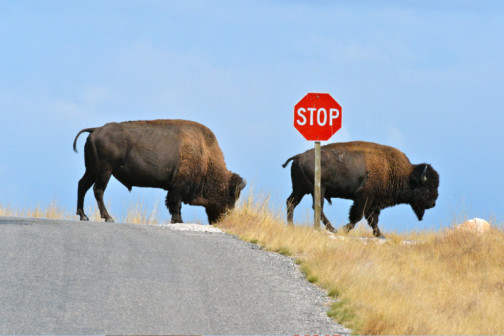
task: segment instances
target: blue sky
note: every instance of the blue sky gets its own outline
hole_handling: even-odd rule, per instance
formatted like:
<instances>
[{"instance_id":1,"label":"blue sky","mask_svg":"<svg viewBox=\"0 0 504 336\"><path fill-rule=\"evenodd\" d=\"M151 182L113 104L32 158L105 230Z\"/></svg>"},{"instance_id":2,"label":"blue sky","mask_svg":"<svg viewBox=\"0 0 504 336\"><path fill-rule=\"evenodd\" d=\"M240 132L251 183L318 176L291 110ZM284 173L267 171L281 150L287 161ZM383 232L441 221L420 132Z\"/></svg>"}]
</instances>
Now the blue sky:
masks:
<instances>
[{"instance_id":1,"label":"blue sky","mask_svg":"<svg viewBox=\"0 0 504 336\"><path fill-rule=\"evenodd\" d=\"M70 212L75 212L77 184L84 171L83 155L84 135L78 141L79 155L72 151L73 136L82 128L99 126L114 121L181 118L201 122L213 130L224 153L228 168L246 178L256 193L270 194L273 207L284 210L285 200L291 192L290 171L280 166L288 157L314 147L293 128L293 106L308 92L328 92L343 106L343 127L330 141L366 140L393 146L405 152L413 163L430 163L440 174L440 195L436 207L428 211L420 223L409 206L403 205L384 210L380 218L380 226L383 232L441 228L459 217L481 217L501 222L503 218L503 188L504 98L504 3L496 1L108 1L1 1L0 9L0 204L18 208L31 208L55 201ZM105 195L111 214L119 218L124 216L126 207L141 200L149 207L158 204L160 221L170 219L164 204L165 191L135 188L132 193L112 178ZM332 206L326 205L326 213L335 226L346 224L350 201L334 200ZM184 221L207 220L203 209L186 205L182 209ZM307 196L296 210L295 222L311 217L311 198ZM97 205L91 190L85 199L85 208Z\"/></svg>"}]
</instances>

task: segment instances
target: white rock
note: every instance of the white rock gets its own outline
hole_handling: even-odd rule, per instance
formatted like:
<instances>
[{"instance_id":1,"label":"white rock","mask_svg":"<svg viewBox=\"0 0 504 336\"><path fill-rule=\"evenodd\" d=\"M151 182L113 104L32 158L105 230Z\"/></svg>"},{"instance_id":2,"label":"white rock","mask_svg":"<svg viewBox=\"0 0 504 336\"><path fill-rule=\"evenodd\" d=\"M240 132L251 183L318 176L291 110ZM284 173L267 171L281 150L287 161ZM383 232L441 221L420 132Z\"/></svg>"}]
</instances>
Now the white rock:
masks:
<instances>
[{"instance_id":1,"label":"white rock","mask_svg":"<svg viewBox=\"0 0 504 336\"><path fill-rule=\"evenodd\" d=\"M491 226L490 225L486 220L479 218L475 218L468 220L463 223L456 226L456 229L476 233L483 233L489 231Z\"/></svg>"}]
</instances>

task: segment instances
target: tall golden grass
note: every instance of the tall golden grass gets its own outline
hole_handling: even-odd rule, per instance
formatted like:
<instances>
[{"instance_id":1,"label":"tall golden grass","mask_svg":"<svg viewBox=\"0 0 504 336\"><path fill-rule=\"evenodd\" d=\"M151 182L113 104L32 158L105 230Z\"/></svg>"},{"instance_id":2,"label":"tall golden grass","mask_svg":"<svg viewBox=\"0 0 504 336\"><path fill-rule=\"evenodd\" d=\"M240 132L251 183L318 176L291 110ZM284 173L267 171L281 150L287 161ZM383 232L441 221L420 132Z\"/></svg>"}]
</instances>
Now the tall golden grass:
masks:
<instances>
[{"instance_id":1,"label":"tall golden grass","mask_svg":"<svg viewBox=\"0 0 504 336\"><path fill-rule=\"evenodd\" d=\"M246 240L257 243L267 249L294 256L310 282L317 283L336 299L329 315L352 329L355 333L370 334L502 334L504 330L504 232L496 227L486 234L474 234L452 230L399 235L391 234L386 242L371 239L363 240L356 237L361 235L370 236L370 232L362 227L356 232L338 237L328 234L326 230L316 231L308 226L286 226L283 214L270 208L267 196L258 201L249 196L221 221L218 226ZM416 243L409 243L412 238Z\"/></svg>"},{"instance_id":2,"label":"tall golden grass","mask_svg":"<svg viewBox=\"0 0 504 336\"><path fill-rule=\"evenodd\" d=\"M48 206L44 208L40 204L36 205L34 209L21 209L21 210L13 208L9 205L4 205L0 204L0 216L28 217L54 219L78 219L77 215L70 213L60 206L57 202L53 201ZM155 204L153 208L149 211L145 209L143 200L139 200L138 202L129 204L126 213L124 217L119 217L116 221L126 223L154 225L158 224L157 213L158 215L158 204ZM87 209L86 213L91 221L103 221L100 215L98 208L93 206ZM110 209L110 203L106 207Z\"/></svg>"},{"instance_id":3,"label":"tall golden grass","mask_svg":"<svg viewBox=\"0 0 504 336\"><path fill-rule=\"evenodd\" d=\"M48 206L44 208L39 204L36 205L34 209L15 209L8 205L4 205L0 204L0 216L30 217L38 218L59 219L69 219L73 217L67 213L60 207L58 203L53 201Z\"/></svg>"},{"instance_id":4,"label":"tall golden grass","mask_svg":"<svg viewBox=\"0 0 504 336\"><path fill-rule=\"evenodd\" d=\"M224 217L217 225L226 231L248 241L256 243L266 249L293 256L309 281L323 287L334 300L328 315L360 334L504 334L504 231L495 225L489 233L475 234L453 230L404 234L387 234L387 241L359 238L372 236L371 231L364 225L359 226L347 235L330 235L323 229L319 231L314 230L308 225L286 226L283 211L271 209L269 197L258 197L251 194L241 200L235 209ZM47 207L36 206L34 210L16 210L0 204L0 216L41 217L59 219L77 219L75 215L69 214L54 201ZM149 211L144 210L143 201L130 205L127 215L119 221L142 224L156 224L158 206ZM90 220L102 221L96 208L89 208Z\"/></svg>"}]
</instances>

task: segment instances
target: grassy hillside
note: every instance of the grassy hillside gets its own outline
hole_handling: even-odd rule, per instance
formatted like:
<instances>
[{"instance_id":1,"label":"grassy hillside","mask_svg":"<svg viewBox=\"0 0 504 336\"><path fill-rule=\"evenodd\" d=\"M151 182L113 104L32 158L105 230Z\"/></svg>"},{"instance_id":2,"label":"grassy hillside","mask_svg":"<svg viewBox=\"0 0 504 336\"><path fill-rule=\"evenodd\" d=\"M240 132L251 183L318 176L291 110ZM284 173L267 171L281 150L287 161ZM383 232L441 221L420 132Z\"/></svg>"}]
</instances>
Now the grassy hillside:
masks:
<instances>
[{"instance_id":1,"label":"grassy hillside","mask_svg":"<svg viewBox=\"0 0 504 336\"><path fill-rule=\"evenodd\" d=\"M358 334L502 334L504 330L504 232L494 224L494 228L486 234L475 234L451 230L398 235L387 233L387 241L361 238L372 237L370 229L363 225L359 226L349 234L331 235L324 230L316 231L309 226L286 226L284 212L271 210L267 196L259 200L250 196L239 203L235 209L221 220L218 226L230 233L260 245L266 249L292 256L297 261L308 280L321 286L335 299L328 314L339 322L345 324ZM20 211L0 205L0 215L42 217L59 219L76 218L73 214L66 213L54 202L48 208ZM127 216L120 220L132 223L155 224L157 208L148 214L141 203L130 207ZM88 209L91 220L100 220L97 209Z\"/></svg>"},{"instance_id":2,"label":"grassy hillside","mask_svg":"<svg viewBox=\"0 0 504 336\"><path fill-rule=\"evenodd\" d=\"M256 243L270 250L293 256L301 266L309 281L317 283L336 299L328 314L358 333L365 334L502 334L504 328L504 230L493 228L489 233L479 234L451 230L400 235L388 234L388 241L357 238L371 235L370 230L362 226L348 235L334 236L323 230L318 232L307 226L290 227L285 225L284 214L275 213L269 208L267 198L261 202L254 201L253 197L249 197L219 223L219 227L246 240Z\"/></svg>"}]
</instances>

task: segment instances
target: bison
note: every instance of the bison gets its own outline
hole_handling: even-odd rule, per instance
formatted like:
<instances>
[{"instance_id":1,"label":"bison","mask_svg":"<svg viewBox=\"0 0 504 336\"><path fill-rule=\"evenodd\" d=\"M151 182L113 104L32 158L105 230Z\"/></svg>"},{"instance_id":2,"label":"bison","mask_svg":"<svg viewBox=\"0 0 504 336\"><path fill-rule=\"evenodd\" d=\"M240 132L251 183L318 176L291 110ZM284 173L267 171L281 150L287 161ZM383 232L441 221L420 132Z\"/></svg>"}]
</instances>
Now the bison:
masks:
<instances>
[{"instance_id":1,"label":"bison","mask_svg":"<svg viewBox=\"0 0 504 336\"><path fill-rule=\"evenodd\" d=\"M343 227L347 232L354 228L355 224L364 216L372 230L375 237L383 237L378 227L378 218L382 209L399 204L409 204L420 221L423 217L426 209L434 208L438 196L439 174L428 164L411 164L409 160L404 153L395 148L374 143L361 141L352 142L329 144L321 147L321 204L323 208L324 198L331 204L331 198L341 198L355 201L350 209L349 223ZM312 149L288 159L283 165L284 169L289 162L293 161L291 167L292 192L287 201L287 220L290 225L293 221L293 212L295 208L306 194L313 194L314 186L314 150ZM322 220L328 230L334 233L334 229L322 210L321 215Z\"/></svg>"},{"instance_id":2,"label":"bison","mask_svg":"<svg viewBox=\"0 0 504 336\"><path fill-rule=\"evenodd\" d=\"M153 120L151 121L133 121L117 123L109 123L101 127L83 129L76 135L73 145L74 151L77 152L76 143L80 134L84 132L90 133L84 146L84 154L86 170L78 185L77 213L81 220L88 220L83 208L85 194L92 185L101 216L108 222L114 222L103 204L103 194L112 175L131 191L133 186L159 188L167 190L166 205L172 217L171 223L182 223L181 203L204 206L210 223L215 223L227 210L232 209L246 183L240 176L229 171L226 167L223 154L212 131L203 125L196 122L183 120Z\"/></svg>"}]
</instances>

